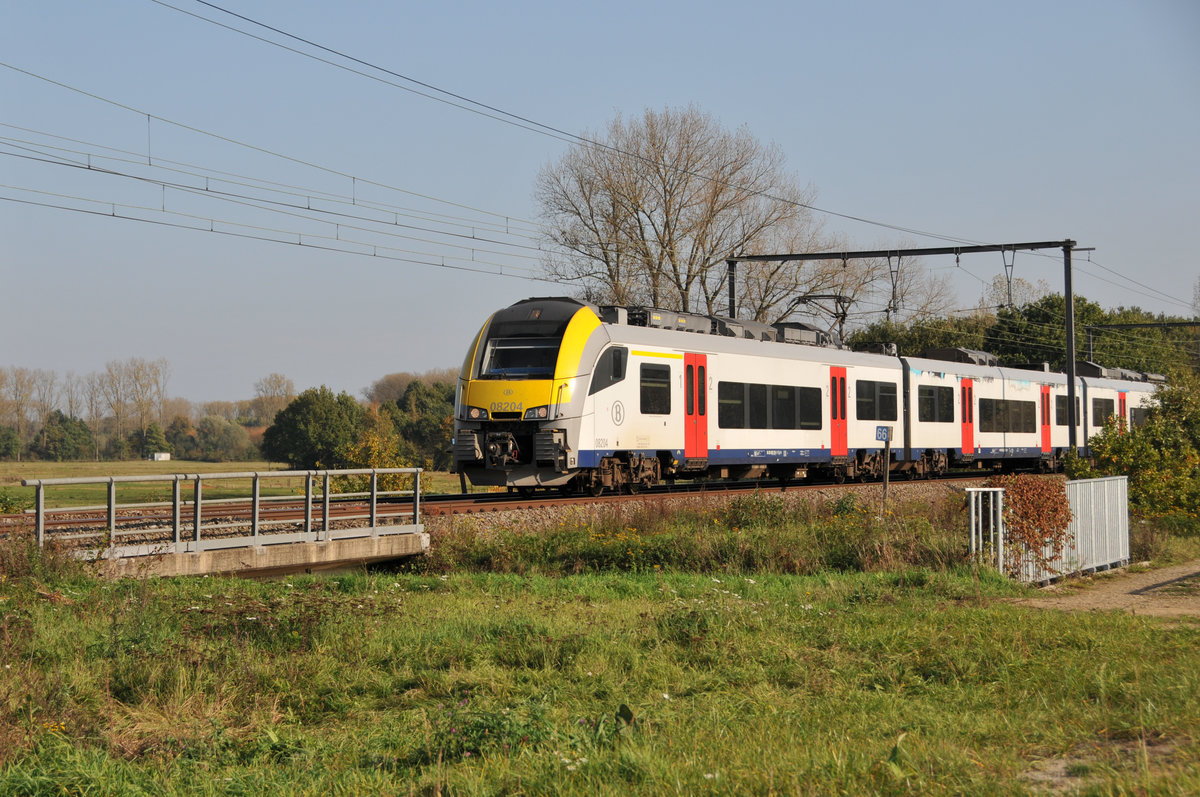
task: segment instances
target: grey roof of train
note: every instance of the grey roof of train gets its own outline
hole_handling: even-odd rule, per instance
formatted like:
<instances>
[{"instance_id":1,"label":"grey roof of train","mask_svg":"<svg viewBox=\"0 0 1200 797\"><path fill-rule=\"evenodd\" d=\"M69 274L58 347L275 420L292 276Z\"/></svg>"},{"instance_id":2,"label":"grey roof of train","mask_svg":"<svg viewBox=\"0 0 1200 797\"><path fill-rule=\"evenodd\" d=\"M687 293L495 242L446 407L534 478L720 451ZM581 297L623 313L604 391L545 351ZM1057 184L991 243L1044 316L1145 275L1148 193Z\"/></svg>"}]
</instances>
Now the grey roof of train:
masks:
<instances>
[{"instance_id":1,"label":"grey roof of train","mask_svg":"<svg viewBox=\"0 0 1200 797\"><path fill-rule=\"evenodd\" d=\"M667 348L685 352L754 355L797 361L900 369L899 360L891 357L802 344L762 341L649 327L603 323L601 327L612 342Z\"/></svg>"}]
</instances>

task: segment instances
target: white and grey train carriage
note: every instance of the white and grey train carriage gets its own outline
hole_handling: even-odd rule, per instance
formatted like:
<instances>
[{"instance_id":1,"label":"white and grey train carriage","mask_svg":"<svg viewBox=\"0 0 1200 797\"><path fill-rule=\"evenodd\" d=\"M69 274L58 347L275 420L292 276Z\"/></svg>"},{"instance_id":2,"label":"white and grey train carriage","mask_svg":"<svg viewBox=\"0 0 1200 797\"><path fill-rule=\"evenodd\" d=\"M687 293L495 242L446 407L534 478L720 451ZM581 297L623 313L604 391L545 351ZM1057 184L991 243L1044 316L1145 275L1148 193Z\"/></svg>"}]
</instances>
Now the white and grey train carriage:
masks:
<instances>
[{"instance_id":1,"label":"white and grey train carriage","mask_svg":"<svg viewBox=\"0 0 1200 797\"><path fill-rule=\"evenodd\" d=\"M1054 469L1068 447L1067 379L1062 374L968 362L852 352L818 344L820 333L794 324L771 325L637 308L598 308L567 298L534 298L496 312L483 326L468 350L457 389L454 451L455 467L475 484L530 489L547 486L590 491L647 486L666 480L701 477L798 479L814 474L841 479L879 477L885 468L917 476L934 475L953 467ZM1077 439L1083 445L1113 416L1136 424L1153 401L1154 385L1124 371L1122 380L1085 376L1077 379ZM884 429L890 436L890 458L885 463Z\"/></svg>"}]
</instances>

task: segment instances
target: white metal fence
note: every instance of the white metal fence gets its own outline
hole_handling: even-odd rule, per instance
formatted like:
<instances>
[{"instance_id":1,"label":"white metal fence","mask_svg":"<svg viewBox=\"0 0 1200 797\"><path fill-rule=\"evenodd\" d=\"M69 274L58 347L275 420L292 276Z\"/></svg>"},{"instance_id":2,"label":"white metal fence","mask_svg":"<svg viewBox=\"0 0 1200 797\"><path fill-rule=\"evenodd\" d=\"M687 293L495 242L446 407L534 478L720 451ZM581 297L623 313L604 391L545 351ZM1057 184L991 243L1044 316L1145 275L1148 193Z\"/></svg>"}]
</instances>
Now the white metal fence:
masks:
<instances>
[{"instance_id":1,"label":"white metal fence","mask_svg":"<svg viewBox=\"0 0 1200 797\"><path fill-rule=\"evenodd\" d=\"M1072 515L1065 546L1060 556L1050 560L1049 567L1042 567L1028 550L1017 555L1016 574L1022 581L1042 583L1072 573L1102 570L1128 564L1130 555L1127 476L1066 482L1066 492ZM1012 552L1006 556L1007 541L1004 524L1004 490L1000 488L967 488L970 505L970 550L972 555L1002 571L1008 570ZM1049 558L1050 551L1042 551L1043 558Z\"/></svg>"}]
</instances>

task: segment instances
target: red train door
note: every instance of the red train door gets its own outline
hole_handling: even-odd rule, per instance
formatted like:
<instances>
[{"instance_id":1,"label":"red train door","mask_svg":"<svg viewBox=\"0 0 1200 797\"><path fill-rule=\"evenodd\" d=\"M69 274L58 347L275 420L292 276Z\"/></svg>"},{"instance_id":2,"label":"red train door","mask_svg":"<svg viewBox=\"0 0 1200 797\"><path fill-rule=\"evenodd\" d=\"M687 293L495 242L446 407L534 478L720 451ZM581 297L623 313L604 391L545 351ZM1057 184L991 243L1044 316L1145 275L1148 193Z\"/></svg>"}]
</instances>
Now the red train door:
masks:
<instances>
[{"instance_id":1,"label":"red train door","mask_svg":"<svg viewBox=\"0 0 1200 797\"><path fill-rule=\"evenodd\" d=\"M1051 425L1050 408L1051 404L1050 395L1050 387L1044 384L1041 388L1041 449L1043 453L1048 453L1051 449Z\"/></svg>"},{"instance_id":2,"label":"red train door","mask_svg":"<svg viewBox=\"0 0 1200 797\"><path fill-rule=\"evenodd\" d=\"M1122 434L1129 425L1129 420L1127 412L1127 393L1123 391L1118 393L1118 420L1119 418L1118 428Z\"/></svg>"},{"instance_id":3,"label":"red train door","mask_svg":"<svg viewBox=\"0 0 1200 797\"><path fill-rule=\"evenodd\" d=\"M830 374L831 452L833 456L848 456L848 431L846 405L846 369L842 367L830 367Z\"/></svg>"},{"instance_id":4,"label":"red train door","mask_svg":"<svg viewBox=\"0 0 1200 797\"><path fill-rule=\"evenodd\" d=\"M685 459L708 458L707 423L707 378L706 355L700 354L684 354L685 376Z\"/></svg>"},{"instance_id":5,"label":"red train door","mask_svg":"<svg viewBox=\"0 0 1200 797\"><path fill-rule=\"evenodd\" d=\"M961 380L961 397L962 451L962 455L971 455L975 454L974 437L974 417L973 380L965 378Z\"/></svg>"}]
</instances>

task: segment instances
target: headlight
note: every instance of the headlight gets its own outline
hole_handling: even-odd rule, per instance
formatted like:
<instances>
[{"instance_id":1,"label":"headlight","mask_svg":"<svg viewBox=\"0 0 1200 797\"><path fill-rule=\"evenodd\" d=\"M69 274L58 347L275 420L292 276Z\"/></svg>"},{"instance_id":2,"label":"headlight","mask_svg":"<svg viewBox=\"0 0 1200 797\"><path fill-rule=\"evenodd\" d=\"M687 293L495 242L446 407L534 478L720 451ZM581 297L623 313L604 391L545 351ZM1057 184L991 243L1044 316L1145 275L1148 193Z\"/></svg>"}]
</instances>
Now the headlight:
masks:
<instances>
[{"instance_id":1,"label":"headlight","mask_svg":"<svg viewBox=\"0 0 1200 797\"><path fill-rule=\"evenodd\" d=\"M548 418L548 405L542 405L544 406L534 407L526 410L523 417L526 420L540 420Z\"/></svg>"},{"instance_id":2,"label":"headlight","mask_svg":"<svg viewBox=\"0 0 1200 797\"><path fill-rule=\"evenodd\" d=\"M466 407L465 417L470 420L484 420L488 419L488 412L486 409L477 407Z\"/></svg>"}]
</instances>

